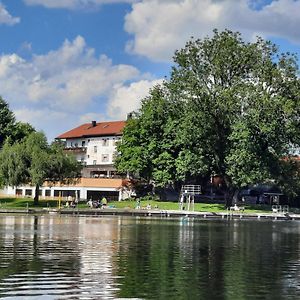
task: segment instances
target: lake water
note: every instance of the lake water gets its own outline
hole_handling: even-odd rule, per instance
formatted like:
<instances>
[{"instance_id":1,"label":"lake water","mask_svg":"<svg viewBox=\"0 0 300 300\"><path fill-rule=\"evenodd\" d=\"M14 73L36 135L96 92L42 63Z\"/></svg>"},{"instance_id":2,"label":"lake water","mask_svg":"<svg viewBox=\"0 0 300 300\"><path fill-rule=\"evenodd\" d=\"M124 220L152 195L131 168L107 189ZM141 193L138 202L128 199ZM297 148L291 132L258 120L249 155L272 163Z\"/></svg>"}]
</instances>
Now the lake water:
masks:
<instances>
[{"instance_id":1,"label":"lake water","mask_svg":"<svg viewBox=\"0 0 300 300\"><path fill-rule=\"evenodd\" d=\"M74 217L49 215L45 216L8 216L0 215L0 297L6 299L234 299L300 299L300 222L290 221L202 220L165 218L161 219L118 217Z\"/></svg>"}]
</instances>

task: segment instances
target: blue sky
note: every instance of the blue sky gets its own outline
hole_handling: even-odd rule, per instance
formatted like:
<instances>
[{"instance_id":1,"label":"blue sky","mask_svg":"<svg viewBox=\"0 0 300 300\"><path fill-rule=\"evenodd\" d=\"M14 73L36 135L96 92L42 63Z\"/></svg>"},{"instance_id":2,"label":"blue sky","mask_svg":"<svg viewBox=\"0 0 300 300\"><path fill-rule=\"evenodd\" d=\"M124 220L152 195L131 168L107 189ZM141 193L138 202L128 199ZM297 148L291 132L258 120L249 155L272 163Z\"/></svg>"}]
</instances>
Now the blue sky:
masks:
<instances>
[{"instance_id":1,"label":"blue sky","mask_svg":"<svg viewBox=\"0 0 300 300\"><path fill-rule=\"evenodd\" d=\"M18 120L29 122L39 130L43 130L50 140L61 133L85 122L107 120L118 120L125 119L127 113L139 107L140 100L147 95L149 88L158 83L169 74L174 51L184 46L190 35L201 38L211 34L214 28L223 29L227 28L240 31L246 40L252 40L258 35L271 40L280 45L282 51L300 52L300 0L166 0L162 1L156 0L0 0L0 94L10 105Z\"/></svg>"}]
</instances>

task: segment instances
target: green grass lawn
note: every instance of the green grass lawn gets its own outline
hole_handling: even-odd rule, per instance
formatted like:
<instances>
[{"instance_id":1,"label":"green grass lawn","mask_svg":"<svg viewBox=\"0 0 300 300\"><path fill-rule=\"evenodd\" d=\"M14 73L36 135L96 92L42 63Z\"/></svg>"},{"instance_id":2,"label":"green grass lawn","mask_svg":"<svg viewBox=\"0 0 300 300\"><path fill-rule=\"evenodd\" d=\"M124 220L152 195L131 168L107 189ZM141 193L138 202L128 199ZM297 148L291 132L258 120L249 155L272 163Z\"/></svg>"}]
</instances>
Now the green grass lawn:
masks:
<instances>
[{"instance_id":1,"label":"green grass lawn","mask_svg":"<svg viewBox=\"0 0 300 300\"><path fill-rule=\"evenodd\" d=\"M46 200L40 199L37 207L33 205L33 198L0 198L0 209L16 209L37 208L58 208L59 203L58 200ZM163 210L179 210L179 204L176 202L163 202L152 200L142 200L140 203L141 208L146 208L149 203L152 208L157 208ZM212 203L195 203L195 211L210 212L225 212L226 210L224 204ZM112 201L108 203L108 206L112 206L116 208L131 209L135 209L138 203L134 200L128 201ZM271 207L266 205L255 205L251 206L246 204L245 209L245 213L271 213ZM78 206L79 209L88 208L88 205L85 203L80 203ZM63 207L66 201L61 201L61 206ZM293 208L291 211L296 212Z\"/></svg>"},{"instance_id":2,"label":"green grass lawn","mask_svg":"<svg viewBox=\"0 0 300 300\"><path fill-rule=\"evenodd\" d=\"M167 210L179 210L179 206L178 202L163 202L151 200L142 200L140 204L142 208L146 208L149 203L152 208L158 207L158 209ZM195 211L210 212L225 212L227 211L224 204L214 203L195 203ZM271 207L268 205L245 205L245 213L267 213L271 212ZM115 201L108 204L113 205L117 208L135 208L137 205L136 201L120 201L122 202Z\"/></svg>"},{"instance_id":3,"label":"green grass lawn","mask_svg":"<svg viewBox=\"0 0 300 300\"><path fill-rule=\"evenodd\" d=\"M34 206L32 198L0 198L0 209L17 209L38 208L58 208L59 206L59 201L57 200L48 200L40 199L39 202L38 206ZM87 206L85 203L81 203L77 206L80 208L87 208ZM61 201L61 207L65 206L65 201Z\"/></svg>"},{"instance_id":4,"label":"green grass lawn","mask_svg":"<svg viewBox=\"0 0 300 300\"><path fill-rule=\"evenodd\" d=\"M167 210L179 210L179 206L178 202L163 202L151 200L142 200L140 204L141 208L146 208L148 204L150 204L152 209L153 208L157 207L158 209ZM226 210L223 204L211 204L199 203L195 203L195 211L217 212L221 212ZM137 201L114 201L116 202L111 202L108 204L113 205L117 208L130 208L134 209L137 205Z\"/></svg>"},{"instance_id":5,"label":"green grass lawn","mask_svg":"<svg viewBox=\"0 0 300 300\"><path fill-rule=\"evenodd\" d=\"M33 199L31 198L0 198L0 209L20 209L33 208L34 206L33 203ZM42 208L53 207L57 207L58 205L58 201L54 200L39 200L39 205L35 207Z\"/></svg>"}]
</instances>

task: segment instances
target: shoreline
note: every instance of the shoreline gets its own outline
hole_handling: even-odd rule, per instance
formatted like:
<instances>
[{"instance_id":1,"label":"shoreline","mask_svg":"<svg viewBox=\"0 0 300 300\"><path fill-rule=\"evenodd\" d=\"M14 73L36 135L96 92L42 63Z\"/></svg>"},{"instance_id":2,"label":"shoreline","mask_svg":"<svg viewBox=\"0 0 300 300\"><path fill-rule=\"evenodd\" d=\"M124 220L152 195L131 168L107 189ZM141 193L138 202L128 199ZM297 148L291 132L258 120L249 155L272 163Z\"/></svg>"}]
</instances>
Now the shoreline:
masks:
<instances>
[{"instance_id":1,"label":"shoreline","mask_svg":"<svg viewBox=\"0 0 300 300\"><path fill-rule=\"evenodd\" d=\"M34 209L0 209L0 214L57 214L62 215L85 216L106 216L108 215L150 217L186 217L200 219L237 219L258 220L262 219L275 220L291 220L300 221L300 214L284 213L255 213L233 212L206 212L184 211L177 210L141 209L118 209L114 208L96 209L73 209L69 208L57 209L46 208L42 209Z\"/></svg>"}]
</instances>

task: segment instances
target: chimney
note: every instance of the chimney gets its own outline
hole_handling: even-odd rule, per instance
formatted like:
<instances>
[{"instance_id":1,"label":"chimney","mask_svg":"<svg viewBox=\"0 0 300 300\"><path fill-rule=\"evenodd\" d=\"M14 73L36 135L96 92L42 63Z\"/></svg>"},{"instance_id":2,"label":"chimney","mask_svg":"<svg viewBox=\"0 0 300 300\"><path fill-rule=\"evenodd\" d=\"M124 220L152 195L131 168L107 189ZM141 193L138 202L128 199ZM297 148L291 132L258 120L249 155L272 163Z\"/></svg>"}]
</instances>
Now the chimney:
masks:
<instances>
[{"instance_id":1,"label":"chimney","mask_svg":"<svg viewBox=\"0 0 300 300\"><path fill-rule=\"evenodd\" d=\"M96 127L96 121L92 121L92 127Z\"/></svg>"}]
</instances>

